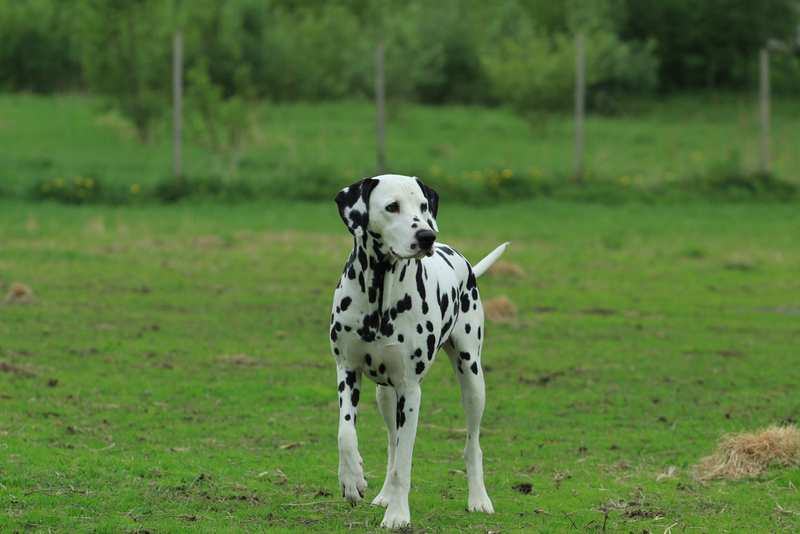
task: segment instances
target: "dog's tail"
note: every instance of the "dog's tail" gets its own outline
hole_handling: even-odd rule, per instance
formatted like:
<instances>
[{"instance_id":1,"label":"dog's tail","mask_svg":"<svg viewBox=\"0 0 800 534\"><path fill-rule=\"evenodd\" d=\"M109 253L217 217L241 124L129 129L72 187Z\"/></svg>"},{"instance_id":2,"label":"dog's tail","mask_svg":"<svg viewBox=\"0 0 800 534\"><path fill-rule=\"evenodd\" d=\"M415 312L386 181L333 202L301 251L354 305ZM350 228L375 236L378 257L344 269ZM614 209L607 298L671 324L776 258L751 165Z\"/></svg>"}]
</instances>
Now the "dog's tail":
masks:
<instances>
[{"instance_id":1,"label":"dog's tail","mask_svg":"<svg viewBox=\"0 0 800 534\"><path fill-rule=\"evenodd\" d=\"M474 266L473 268L473 272L476 278L482 275L503 253L510 242L506 242L498 247Z\"/></svg>"}]
</instances>

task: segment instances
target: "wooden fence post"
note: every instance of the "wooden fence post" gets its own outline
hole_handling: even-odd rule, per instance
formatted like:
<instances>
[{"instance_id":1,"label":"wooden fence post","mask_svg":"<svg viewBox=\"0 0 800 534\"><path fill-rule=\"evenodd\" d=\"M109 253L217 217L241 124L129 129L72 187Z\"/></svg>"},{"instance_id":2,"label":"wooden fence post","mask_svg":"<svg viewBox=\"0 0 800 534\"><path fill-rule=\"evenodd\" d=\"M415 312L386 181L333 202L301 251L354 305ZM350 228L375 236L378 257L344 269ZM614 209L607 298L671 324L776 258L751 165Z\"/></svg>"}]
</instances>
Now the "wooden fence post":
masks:
<instances>
[{"instance_id":1,"label":"wooden fence post","mask_svg":"<svg viewBox=\"0 0 800 534\"><path fill-rule=\"evenodd\" d=\"M375 64L376 68L375 90L376 96L377 126L376 136L377 156L377 174L381 175L385 173L385 148L384 144L385 138L385 96L384 73L384 51L383 44L378 44L376 48Z\"/></svg>"},{"instance_id":2,"label":"wooden fence post","mask_svg":"<svg viewBox=\"0 0 800 534\"><path fill-rule=\"evenodd\" d=\"M174 35L173 44L173 167L176 186L180 184L182 173L182 118L183 96L183 43L181 31L176 31Z\"/></svg>"},{"instance_id":3,"label":"wooden fence post","mask_svg":"<svg viewBox=\"0 0 800 534\"><path fill-rule=\"evenodd\" d=\"M581 180L583 172L583 147L584 125L585 99L585 66L584 43L584 34L582 31L577 34L576 51L576 71L575 94L575 158L574 162L575 174L577 180Z\"/></svg>"},{"instance_id":4,"label":"wooden fence post","mask_svg":"<svg viewBox=\"0 0 800 534\"><path fill-rule=\"evenodd\" d=\"M763 48L760 52L760 79L759 90L761 129L761 172L767 175L770 171L770 69L769 52L767 48Z\"/></svg>"}]
</instances>

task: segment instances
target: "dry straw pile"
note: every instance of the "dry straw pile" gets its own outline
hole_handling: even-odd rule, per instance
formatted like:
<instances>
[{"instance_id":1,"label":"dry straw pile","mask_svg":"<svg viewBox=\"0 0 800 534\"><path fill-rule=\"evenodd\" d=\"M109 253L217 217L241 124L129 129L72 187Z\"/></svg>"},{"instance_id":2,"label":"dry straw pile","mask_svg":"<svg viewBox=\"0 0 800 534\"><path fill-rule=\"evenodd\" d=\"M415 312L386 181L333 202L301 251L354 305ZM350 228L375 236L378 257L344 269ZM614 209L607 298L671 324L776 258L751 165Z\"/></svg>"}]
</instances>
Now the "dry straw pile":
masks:
<instances>
[{"instance_id":1,"label":"dry straw pile","mask_svg":"<svg viewBox=\"0 0 800 534\"><path fill-rule=\"evenodd\" d=\"M28 304L32 302L34 298L34 294L31 288L19 282L15 282L10 285L8 293L5 298L5 303L18 304Z\"/></svg>"},{"instance_id":2,"label":"dry straw pile","mask_svg":"<svg viewBox=\"0 0 800 534\"><path fill-rule=\"evenodd\" d=\"M697 470L701 479L724 478L735 480L759 476L774 461L785 467L800 466L800 431L795 425L779 426L773 425L753 433L730 434L723 436L714 454L701 460Z\"/></svg>"}]
</instances>

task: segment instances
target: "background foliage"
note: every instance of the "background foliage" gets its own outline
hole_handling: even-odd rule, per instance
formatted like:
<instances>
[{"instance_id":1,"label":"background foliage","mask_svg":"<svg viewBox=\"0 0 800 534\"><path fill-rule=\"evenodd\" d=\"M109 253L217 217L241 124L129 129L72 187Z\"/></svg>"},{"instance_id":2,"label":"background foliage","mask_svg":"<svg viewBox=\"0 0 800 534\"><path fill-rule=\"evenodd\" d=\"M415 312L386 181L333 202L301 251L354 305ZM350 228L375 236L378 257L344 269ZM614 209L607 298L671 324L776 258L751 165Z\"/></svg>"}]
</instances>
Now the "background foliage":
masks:
<instances>
[{"instance_id":1,"label":"background foliage","mask_svg":"<svg viewBox=\"0 0 800 534\"><path fill-rule=\"evenodd\" d=\"M170 35L179 28L185 33L188 68L205 64L212 82L223 88L225 97L243 93L278 101L334 99L370 94L373 88L373 46L383 41L387 48L387 85L390 95L423 103L510 103L522 108L563 107L562 88L572 83L571 59L574 32L581 29L589 33L589 89L619 98L627 92L697 88L743 88L753 81L756 53L769 38L793 41L799 16L792 0L721 0L699 4L685 0L666 0L655 5L646 0L441 0L366 1L362 0L198 0L179 2L175 0L26 0L0 3L0 88L45 92L79 87L121 96L123 109L134 118L145 136L144 124L169 101ZM800 82L778 75L776 91L791 91ZM800 73L797 61L781 61L780 69Z\"/></svg>"}]
</instances>

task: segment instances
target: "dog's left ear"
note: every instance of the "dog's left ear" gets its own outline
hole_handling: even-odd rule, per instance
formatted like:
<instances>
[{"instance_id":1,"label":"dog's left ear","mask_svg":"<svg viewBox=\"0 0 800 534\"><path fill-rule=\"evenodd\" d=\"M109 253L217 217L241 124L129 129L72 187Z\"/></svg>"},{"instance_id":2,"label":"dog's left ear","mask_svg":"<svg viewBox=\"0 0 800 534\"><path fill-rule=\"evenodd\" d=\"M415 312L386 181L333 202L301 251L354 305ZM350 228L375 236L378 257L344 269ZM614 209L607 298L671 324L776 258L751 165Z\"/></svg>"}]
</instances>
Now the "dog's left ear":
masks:
<instances>
[{"instance_id":1,"label":"dog's left ear","mask_svg":"<svg viewBox=\"0 0 800 534\"><path fill-rule=\"evenodd\" d=\"M427 221L430 227L435 231L439 232L436 222L436 217L438 212L439 196L437 192L431 187L425 184L420 179L416 178L417 183L422 190L428 203L428 212L430 216Z\"/></svg>"},{"instance_id":2,"label":"dog's left ear","mask_svg":"<svg viewBox=\"0 0 800 534\"><path fill-rule=\"evenodd\" d=\"M351 234L357 237L361 237L366 232L369 220L368 210L369 204L369 198L372 191L377 185L379 180L372 178L366 178L345 188L336 195L335 200L338 206L340 216L346 225Z\"/></svg>"}]
</instances>

